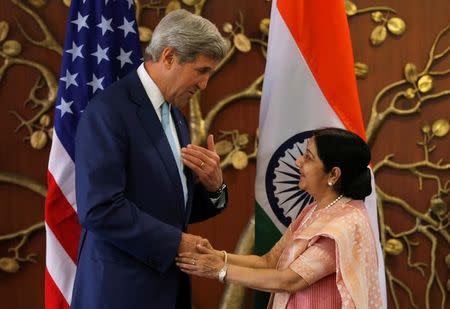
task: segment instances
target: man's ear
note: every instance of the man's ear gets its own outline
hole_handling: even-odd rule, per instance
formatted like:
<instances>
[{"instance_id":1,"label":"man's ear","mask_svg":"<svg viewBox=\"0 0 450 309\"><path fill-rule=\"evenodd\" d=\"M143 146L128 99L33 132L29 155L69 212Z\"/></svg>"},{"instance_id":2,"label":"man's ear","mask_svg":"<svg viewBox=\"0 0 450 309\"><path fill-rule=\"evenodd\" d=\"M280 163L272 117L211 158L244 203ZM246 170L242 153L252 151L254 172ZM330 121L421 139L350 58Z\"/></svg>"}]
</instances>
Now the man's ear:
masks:
<instances>
[{"instance_id":1,"label":"man's ear","mask_svg":"<svg viewBox=\"0 0 450 309\"><path fill-rule=\"evenodd\" d=\"M165 48L164 48L161 54L161 58L160 59L165 67L168 68L170 68L175 60L175 52L173 48L167 47Z\"/></svg>"}]
</instances>

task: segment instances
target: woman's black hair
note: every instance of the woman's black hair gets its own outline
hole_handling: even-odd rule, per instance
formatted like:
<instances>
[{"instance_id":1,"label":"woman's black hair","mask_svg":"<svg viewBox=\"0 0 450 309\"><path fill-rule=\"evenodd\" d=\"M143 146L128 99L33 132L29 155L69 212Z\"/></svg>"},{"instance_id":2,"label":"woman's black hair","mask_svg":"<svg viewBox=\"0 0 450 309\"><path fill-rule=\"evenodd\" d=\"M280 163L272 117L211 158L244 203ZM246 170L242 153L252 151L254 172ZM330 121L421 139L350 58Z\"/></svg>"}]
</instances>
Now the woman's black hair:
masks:
<instances>
[{"instance_id":1,"label":"woman's black hair","mask_svg":"<svg viewBox=\"0 0 450 309\"><path fill-rule=\"evenodd\" d=\"M353 199L363 199L372 192L371 181L371 173L368 167L371 159L370 149L364 140L357 135L347 130L336 128L324 128L313 131L313 136L316 144L318 155L324 165L326 172L330 172L333 167L339 167L341 171L341 175L338 181L334 186L337 192Z\"/></svg>"}]
</instances>

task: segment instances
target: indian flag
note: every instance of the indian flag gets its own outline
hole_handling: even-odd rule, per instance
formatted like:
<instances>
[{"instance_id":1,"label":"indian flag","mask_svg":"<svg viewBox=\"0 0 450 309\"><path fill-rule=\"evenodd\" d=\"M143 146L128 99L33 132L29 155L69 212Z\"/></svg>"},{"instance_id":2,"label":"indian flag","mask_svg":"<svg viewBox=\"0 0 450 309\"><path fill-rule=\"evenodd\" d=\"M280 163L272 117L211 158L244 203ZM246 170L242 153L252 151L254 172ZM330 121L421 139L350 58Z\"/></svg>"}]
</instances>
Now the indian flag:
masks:
<instances>
[{"instance_id":1,"label":"indian flag","mask_svg":"<svg viewBox=\"0 0 450 309\"><path fill-rule=\"evenodd\" d=\"M326 1L322 0L272 0L272 6L266 69L260 110L259 129L260 140L257 161L257 170L255 190L256 196L256 253L265 254L281 236L285 229L312 200L310 196L298 188L299 174L294 162L306 148L306 140L310 135L310 131L322 127L338 127L347 129L356 133L365 139L365 132L356 84L352 49L348 24L343 0ZM375 235L379 235L377 218L376 197L374 193L365 200ZM379 270L381 289L386 307L386 291L383 256L380 243L376 236L378 242ZM255 300L255 308L264 308L265 299L257 296Z\"/></svg>"}]
</instances>

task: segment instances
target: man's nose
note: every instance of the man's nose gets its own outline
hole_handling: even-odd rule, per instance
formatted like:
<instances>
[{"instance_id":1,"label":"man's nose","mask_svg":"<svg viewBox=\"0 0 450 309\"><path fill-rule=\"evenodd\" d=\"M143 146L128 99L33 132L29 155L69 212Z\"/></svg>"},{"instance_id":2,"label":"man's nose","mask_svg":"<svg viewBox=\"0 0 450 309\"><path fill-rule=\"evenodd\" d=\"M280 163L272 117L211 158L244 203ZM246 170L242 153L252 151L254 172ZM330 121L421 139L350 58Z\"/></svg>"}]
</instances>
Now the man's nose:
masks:
<instances>
[{"instance_id":1,"label":"man's nose","mask_svg":"<svg viewBox=\"0 0 450 309\"><path fill-rule=\"evenodd\" d=\"M205 89L207 85L209 80L209 75L208 77L204 77L198 84L198 88L201 90L204 90Z\"/></svg>"}]
</instances>

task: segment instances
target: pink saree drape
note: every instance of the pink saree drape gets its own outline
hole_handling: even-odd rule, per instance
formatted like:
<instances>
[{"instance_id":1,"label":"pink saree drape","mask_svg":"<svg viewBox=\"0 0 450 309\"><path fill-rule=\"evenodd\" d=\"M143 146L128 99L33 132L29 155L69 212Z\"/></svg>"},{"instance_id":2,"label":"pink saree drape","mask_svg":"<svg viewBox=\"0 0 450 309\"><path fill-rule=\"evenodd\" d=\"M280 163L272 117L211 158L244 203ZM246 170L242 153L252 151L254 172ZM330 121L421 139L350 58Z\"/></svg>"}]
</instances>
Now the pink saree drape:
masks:
<instances>
[{"instance_id":1,"label":"pink saree drape","mask_svg":"<svg viewBox=\"0 0 450 309\"><path fill-rule=\"evenodd\" d=\"M362 201L344 199L330 208L316 211L309 216L309 212L314 211L314 205L309 205L291 225L274 249L282 251L277 264L277 269L284 269L289 268L300 275L310 286L293 294L285 293L274 293L268 307L275 309L314 308L382 308L381 294L379 288L377 257L374 238L366 209Z\"/></svg>"}]
</instances>

